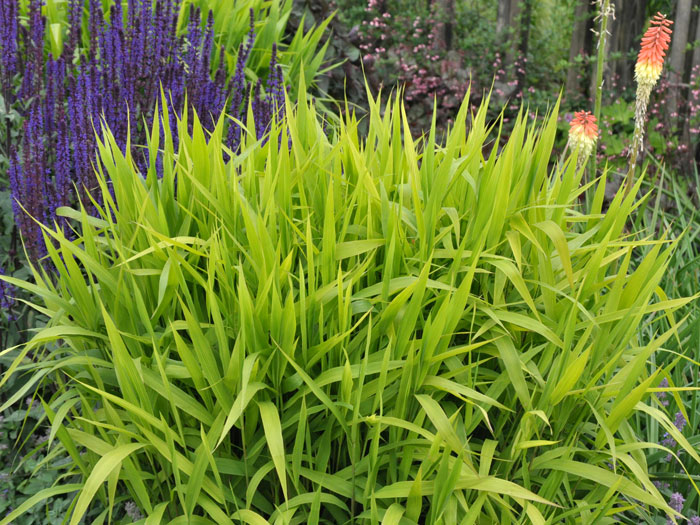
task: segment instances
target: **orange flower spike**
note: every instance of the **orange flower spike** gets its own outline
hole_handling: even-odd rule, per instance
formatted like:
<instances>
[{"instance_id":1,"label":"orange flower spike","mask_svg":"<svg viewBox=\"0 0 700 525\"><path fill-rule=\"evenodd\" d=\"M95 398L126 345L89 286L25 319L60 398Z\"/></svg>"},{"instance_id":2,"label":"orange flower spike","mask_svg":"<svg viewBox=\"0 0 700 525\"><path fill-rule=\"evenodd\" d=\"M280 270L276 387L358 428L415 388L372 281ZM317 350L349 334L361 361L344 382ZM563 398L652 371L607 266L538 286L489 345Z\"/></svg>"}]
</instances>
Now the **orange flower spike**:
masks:
<instances>
[{"instance_id":1,"label":"orange flower spike","mask_svg":"<svg viewBox=\"0 0 700 525\"><path fill-rule=\"evenodd\" d=\"M574 113L574 117L570 124L569 137L569 141L572 148L576 149L580 148L580 160L585 160L591 153L598 137L598 129L595 116L590 111L579 111Z\"/></svg>"},{"instance_id":2,"label":"orange flower spike","mask_svg":"<svg viewBox=\"0 0 700 525\"><path fill-rule=\"evenodd\" d=\"M637 84L635 119L635 130L632 145L630 149L631 161L631 171L636 161L636 154L642 150L647 108L651 93L662 72L665 55L670 43L672 31L670 27L673 22L658 12L651 21L649 27L641 41L641 47L635 67L635 77Z\"/></svg>"},{"instance_id":3,"label":"orange flower spike","mask_svg":"<svg viewBox=\"0 0 700 525\"><path fill-rule=\"evenodd\" d=\"M672 31L670 27L674 22L667 19L665 15L657 13L651 21L650 26L643 37L641 43L641 47L635 67L635 77L638 83L653 86L660 77L663 66L666 51L668 49L671 38Z\"/></svg>"}]
</instances>

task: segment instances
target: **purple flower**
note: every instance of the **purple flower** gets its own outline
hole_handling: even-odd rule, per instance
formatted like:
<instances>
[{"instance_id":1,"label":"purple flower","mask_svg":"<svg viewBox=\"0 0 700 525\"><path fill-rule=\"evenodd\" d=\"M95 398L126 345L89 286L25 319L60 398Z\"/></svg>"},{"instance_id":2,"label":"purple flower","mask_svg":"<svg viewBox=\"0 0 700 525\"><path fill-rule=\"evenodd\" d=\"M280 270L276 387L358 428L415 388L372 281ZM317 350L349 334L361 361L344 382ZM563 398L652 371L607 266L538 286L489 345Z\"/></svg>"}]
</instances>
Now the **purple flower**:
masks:
<instances>
[{"instance_id":1,"label":"purple flower","mask_svg":"<svg viewBox=\"0 0 700 525\"><path fill-rule=\"evenodd\" d=\"M68 38L64 46L63 52L68 61L72 61L73 56L80 43L83 7L83 0L70 0L68 10L68 17L69 33Z\"/></svg>"},{"instance_id":2,"label":"purple flower","mask_svg":"<svg viewBox=\"0 0 700 525\"><path fill-rule=\"evenodd\" d=\"M12 77L16 74L18 58L17 53L18 25L18 5L14 2L2 2L0 5L0 72L2 75L2 88L5 95L9 94Z\"/></svg>"},{"instance_id":3,"label":"purple flower","mask_svg":"<svg viewBox=\"0 0 700 525\"><path fill-rule=\"evenodd\" d=\"M663 437L661 444L667 447L672 448L676 446L677 444L674 438L670 436L670 434L666 432Z\"/></svg>"},{"instance_id":4,"label":"purple flower","mask_svg":"<svg viewBox=\"0 0 700 525\"><path fill-rule=\"evenodd\" d=\"M143 516L140 511L136 505L133 501L128 501L125 505L125 510L130 519L137 521L143 519Z\"/></svg>"},{"instance_id":5,"label":"purple flower","mask_svg":"<svg viewBox=\"0 0 700 525\"><path fill-rule=\"evenodd\" d=\"M33 260L46 254L41 228L31 217L41 221L54 221L57 207L74 205L78 199L92 212L88 192L99 199L95 177L96 147L95 131L104 123L108 125L119 147L125 152L128 134L135 145L145 145L148 129L143 124L151 121L163 87L171 107L170 115L175 149L179 142L175 120L184 110L197 112L205 128L211 129L223 110L240 120L245 120L250 97L257 133L261 137L269 130L271 119L281 116L284 91L282 72L277 62L277 48L273 47L267 88L260 82L253 89L245 77L245 68L256 38L254 12L250 9L250 31L240 47L233 76L227 70L227 60L223 47L219 48L219 66L212 76L212 60L215 42L213 13L209 12L203 25L199 9L191 8L186 34L178 35L177 26L182 0L127 0L125 24L122 2L114 2L106 19L99 0L68 0L68 32L62 56L56 59L44 56L46 21L42 14L43 0L29 0L27 32L18 34L18 0L3 0L0 4L0 85L5 100L23 99L25 111L18 148L7 155L11 158L9 173L15 218ZM137 166L144 170L152 165L160 175L163 170L163 158L148 159L147 150L135 148L132 153ZM234 152L239 149L242 130L237 123L225 122L227 143ZM18 93L13 92L12 76L18 72L18 56L26 57L22 86ZM90 40L86 47L80 42L85 20Z\"/></svg>"},{"instance_id":6,"label":"purple flower","mask_svg":"<svg viewBox=\"0 0 700 525\"><path fill-rule=\"evenodd\" d=\"M685 502L685 498L678 492L673 492L669 500L669 506L673 509L680 513L682 511L684 502Z\"/></svg>"},{"instance_id":7,"label":"purple flower","mask_svg":"<svg viewBox=\"0 0 700 525\"><path fill-rule=\"evenodd\" d=\"M674 424L679 431L683 430L687 423L687 422L681 411L678 411L675 415L675 419Z\"/></svg>"},{"instance_id":8,"label":"purple flower","mask_svg":"<svg viewBox=\"0 0 700 525\"><path fill-rule=\"evenodd\" d=\"M674 426L680 431L682 431L687 423L687 422L681 411L678 411L675 416ZM675 448L677 444L676 440L667 432L665 432L661 442L662 445L671 448ZM673 457L671 454L668 454L665 459L666 462L670 462Z\"/></svg>"},{"instance_id":9,"label":"purple flower","mask_svg":"<svg viewBox=\"0 0 700 525\"><path fill-rule=\"evenodd\" d=\"M670 488L670 486L668 482L664 482L656 480L657 481L653 481L654 486L659 490L665 490L669 488Z\"/></svg>"},{"instance_id":10,"label":"purple flower","mask_svg":"<svg viewBox=\"0 0 700 525\"><path fill-rule=\"evenodd\" d=\"M657 392L656 394L658 398L659 399L660 399L663 406L667 406L669 405L669 401L667 398L667 392L661 391L663 392ZM663 378L663 379L659 385L660 388L667 388L669 387L669 383L667 378Z\"/></svg>"}]
</instances>

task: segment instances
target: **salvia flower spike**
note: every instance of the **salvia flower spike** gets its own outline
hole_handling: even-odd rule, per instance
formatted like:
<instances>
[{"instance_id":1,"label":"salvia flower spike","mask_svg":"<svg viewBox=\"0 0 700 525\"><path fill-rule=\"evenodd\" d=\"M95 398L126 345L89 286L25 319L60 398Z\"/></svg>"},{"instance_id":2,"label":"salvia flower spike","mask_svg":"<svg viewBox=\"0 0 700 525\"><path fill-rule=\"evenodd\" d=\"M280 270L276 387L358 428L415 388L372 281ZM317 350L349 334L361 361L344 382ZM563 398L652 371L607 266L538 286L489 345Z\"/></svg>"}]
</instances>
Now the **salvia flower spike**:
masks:
<instances>
[{"instance_id":1,"label":"salvia flower spike","mask_svg":"<svg viewBox=\"0 0 700 525\"><path fill-rule=\"evenodd\" d=\"M592 152L598 138L598 129L595 116L590 111L576 111L570 124L569 137L569 144L572 149L579 150L578 165L579 169L583 165Z\"/></svg>"},{"instance_id":2,"label":"salvia flower spike","mask_svg":"<svg viewBox=\"0 0 700 525\"><path fill-rule=\"evenodd\" d=\"M284 99L284 82L274 46L267 83L255 87L246 79L245 68L256 38L254 9L250 10L250 30L239 51L234 74L229 74L225 49L215 45L214 18L211 11L204 12L192 7L185 34L178 34L178 16L184 0L127 0L125 19L122 2L114 2L105 18L101 0L88 0L86 16L84 0L67 0L69 32L61 56L55 58L43 53L47 20L42 11L45 0L28 0L28 30L25 35L18 31L20 4L25 0L0 0L0 95L11 103L17 100L25 107L16 151L11 151L9 175L15 217L32 260L36 261L46 254L42 231L32 218L53 223L57 208L76 204L75 187L82 202L89 203L88 195L98 188L93 166L97 144L93 131L103 119L113 133L116 143L125 152L128 136L133 144L145 144L147 130L138 123L151 121L161 85L174 109L170 114L171 126L183 111L196 111L208 129L214 129L218 115L225 111L235 119L228 123L228 145L233 152L239 152L241 136L240 121L245 121L249 103L254 110L255 128L262 137L272 129L272 119L281 117ZM145 172L153 165L158 175L162 174L162 159L158 156L152 164L148 150L134 150L135 163ZM25 70L18 94L12 81L20 69ZM81 39L83 18L88 24L89 41ZM214 54L219 53L218 70L211 71ZM128 129L127 111L137 124ZM21 69L17 60L21 56L26 57ZM175 150L179 141L176 132L173 137Z\"/></svg>"}]
</instances>

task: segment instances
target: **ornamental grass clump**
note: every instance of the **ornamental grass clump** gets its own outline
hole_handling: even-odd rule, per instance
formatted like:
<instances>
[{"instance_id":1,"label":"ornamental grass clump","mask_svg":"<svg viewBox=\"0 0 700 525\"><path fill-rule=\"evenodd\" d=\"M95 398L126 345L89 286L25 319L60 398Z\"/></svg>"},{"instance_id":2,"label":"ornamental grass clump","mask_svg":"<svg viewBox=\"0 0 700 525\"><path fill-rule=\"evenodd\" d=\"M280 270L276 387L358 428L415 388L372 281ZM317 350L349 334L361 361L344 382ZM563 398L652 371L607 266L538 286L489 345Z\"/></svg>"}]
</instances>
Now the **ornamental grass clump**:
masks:
<instances>
[{"instance_id":1,"label":"ornamental grass clump","mask_svg":"<svg viewBox=\"0 0 700 525\"><path fill-rule=\"evenodd\" d=\"M602 215L605 176L595 182L591 213L579 209L581 173L572 157L552 166L557 108L538 125L520 114L503 148L486 148L501 128L486 125L487 101L467 120L470 104L465 100L444 143L436 143L435 119L429 136L414 140L400 99L369 99L366 136L350 113L330 138L304 96L296 109L287 106L285 122L276 122L266 143L243 128L240 155L228 159L223 116L209 135L187 112L177 121L177 147L166 103L148 138L149 151L162 159L162 178L152 166L144 176L108 130L100 141L94 217L83 208L58 210L77 232L71 241L61 229L46 227L48 257L57 270L55 280L36 270L36 285L5 278L39 296L37 307L51 319L20 352L0 385L19 373L25 383L0 411L38 390L52 431L44 446L70 454L63 484L44 491L0 521L4 525L44 497L76 492L68 523L77 524L96 499L106 519L115 505L128 501L151 523L516 523L614 523L620 513L639 523L653 508L677 516L647 475L646 451L683 452L683 461L700 461L695 449L670 421L653 390L661 379L645 365L682 324L672 313L689 300L667 297L658 286L675 245L666 239L639 238L625 230L640 182L626 195L619 191ZM676 450L646 441L631 423L639 413L647 414L675 440ZM643 344L637 329L664 317L672 327Z\"/></svg>"}]
</instances>

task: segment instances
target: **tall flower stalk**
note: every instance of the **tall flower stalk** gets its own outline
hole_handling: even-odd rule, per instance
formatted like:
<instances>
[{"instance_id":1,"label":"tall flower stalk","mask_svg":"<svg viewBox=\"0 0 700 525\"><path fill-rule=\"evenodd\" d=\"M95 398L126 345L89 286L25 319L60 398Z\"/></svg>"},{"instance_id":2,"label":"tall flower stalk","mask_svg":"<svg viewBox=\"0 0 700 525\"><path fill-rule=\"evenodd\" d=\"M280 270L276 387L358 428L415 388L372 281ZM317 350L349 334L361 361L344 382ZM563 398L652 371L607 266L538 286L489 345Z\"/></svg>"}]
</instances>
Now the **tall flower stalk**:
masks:
<instances>
[{"instance_id":1,"label":"tall flower stalk","mask_svg":"<svg viewBox=\"0 0 700 525\"><path fill-rule=\"evenodd\" d=\"M596 72L596 85L594 109L594 116L596 121L600 120L602 101L603 75L606 58L606 54L607 38L609 34L608 27L608 23L611 16L614 20L614 7L609 0L597 0L598 10L597 18L600 18L600 28L598 34ZM597 169L596 146L594 143L592 150L591 177L595 178Z\"/></svg>"},{"instance_id":2,"label":"tall flower stalk","mask_svg":"<svg viewBox=\"0 0 700 525\"><path fill-rule=\"evenodd\" d=\"M647 109L650 96L653 89L660 77L663 67L665 55L670 43L672 31L670 26L674 23L664 15L658 12L652 19L648 28L641 41L641 46L635 68L635 79L637 83L635 118L635 127L632 144L630 150L630 158L629 169L625 181L626 191L629 191L633 178L638 155L642 151Z\"/></svg>"}]
</instances>

